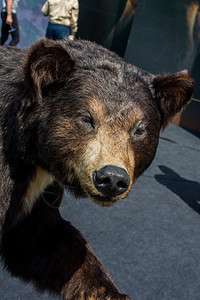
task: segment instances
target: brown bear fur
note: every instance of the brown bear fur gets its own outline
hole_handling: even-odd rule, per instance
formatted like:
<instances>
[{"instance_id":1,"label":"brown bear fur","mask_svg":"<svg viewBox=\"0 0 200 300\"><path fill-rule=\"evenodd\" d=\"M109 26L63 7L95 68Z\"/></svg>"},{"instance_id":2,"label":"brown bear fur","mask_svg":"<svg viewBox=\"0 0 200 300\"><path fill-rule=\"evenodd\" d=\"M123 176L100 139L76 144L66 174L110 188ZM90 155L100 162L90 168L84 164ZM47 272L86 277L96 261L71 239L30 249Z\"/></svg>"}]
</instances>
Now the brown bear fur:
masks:
<instances>
[{"instance_id":1,"label":"brown bear fur","mask_svg":"<svg viewBox=\"0 0 200 300\"><path fill-rule=\"evenodd\" d=\"M39 291L46 291L59 295L65 299L129 299L120 293L80 232L61 217L58 209L65 187L78 196L86 196L102 206L109 206L128 196L134 182L152 162L157 148L160 129L165 127L171 118L186 105L192 95L194 83L192 78L184 71L174 74L163 74L155 76L125 62L115 54L93 43L86 41L51 41L43 39L26 50L1 48L0 53L0 109L1 129L0 133L1 145L0 163L1 165L0 198L1 254L6 268L14 275L34 284Z\"/></svg>"}]
</instances>

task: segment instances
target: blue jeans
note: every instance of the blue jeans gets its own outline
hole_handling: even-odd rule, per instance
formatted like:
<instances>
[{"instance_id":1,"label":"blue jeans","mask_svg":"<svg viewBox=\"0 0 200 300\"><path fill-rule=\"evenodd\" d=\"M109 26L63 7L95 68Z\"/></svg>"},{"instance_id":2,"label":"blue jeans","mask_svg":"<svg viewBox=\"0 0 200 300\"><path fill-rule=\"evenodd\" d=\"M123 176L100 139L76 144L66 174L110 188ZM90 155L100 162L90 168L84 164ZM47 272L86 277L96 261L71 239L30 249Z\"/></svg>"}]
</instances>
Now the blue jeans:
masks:
<instances>
[{"instance_id":1,"label":"blue jeans","mask_svg":"<svg viewBox=\"0 0 200 300\"><path fill-rule=\"evenodd\" d=\"M60 40L65 38L69 36L70 34L70 27L64 25L51 23L49 22L47 27L46 34L46 38L56 40Z\"/></svg>"}]
</instances>

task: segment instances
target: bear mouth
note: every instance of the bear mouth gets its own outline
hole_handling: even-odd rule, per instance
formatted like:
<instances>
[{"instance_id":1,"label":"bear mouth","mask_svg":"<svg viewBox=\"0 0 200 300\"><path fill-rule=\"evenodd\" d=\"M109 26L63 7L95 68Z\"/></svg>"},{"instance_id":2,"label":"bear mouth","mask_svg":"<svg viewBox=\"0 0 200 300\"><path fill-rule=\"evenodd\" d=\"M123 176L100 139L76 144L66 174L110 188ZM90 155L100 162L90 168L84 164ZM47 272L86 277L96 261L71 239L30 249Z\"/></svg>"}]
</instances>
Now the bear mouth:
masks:
<instances>
[{"instance_id":1,"label":"bear mouth","mask_svg":"<svg viewBox=\"0 0 200 300\"><path fill-rule=\"evenodd\" d=\"M70 187L70 188L65 186L65 190L66 190L76 198L87 198L91 200L93 202L101 206L106 206L108 207L114 205L119 200L117 199L113 199L109 197L101 196L87 193L83 190L78 189L73 187L74 188Z\"/></svg>"},{"instance_id":2,"label":"bear mouth","mask_svg":"<svg viewBox=\"0 0 200 300\"><path fill-rule=\"evenodd\" d=\"M91 200L93 202L101 206L111 206L115 204L116 204L119 199L119 197L111 197L107 195L98 195L91 192L92 191L84 190L81 186L77 186L77 184L76 184L69 186L65 184L64 186L65 190L66 190L76 198L87 198Z\"/></svg>"},{"instance_id":3,"label":"bear mouth","mask_svg":"<svg viewBox=\"0 0 200 300\"><path fill-rule=\"evenodd\" d=\"M101 206L111 206L117 203L118 199L114 198L113 198L102 196L91 194L89 195L87 195L90 200L95 203Z\"/></svg>"}]
</instances>

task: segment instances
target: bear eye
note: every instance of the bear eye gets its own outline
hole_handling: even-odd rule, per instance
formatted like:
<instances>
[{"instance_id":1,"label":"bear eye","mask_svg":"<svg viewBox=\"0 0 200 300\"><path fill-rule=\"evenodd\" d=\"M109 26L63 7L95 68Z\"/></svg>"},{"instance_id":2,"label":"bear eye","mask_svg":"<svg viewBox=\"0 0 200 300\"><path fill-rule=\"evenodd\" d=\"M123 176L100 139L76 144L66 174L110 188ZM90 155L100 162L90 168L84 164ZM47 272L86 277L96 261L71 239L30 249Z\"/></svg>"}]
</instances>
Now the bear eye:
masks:
<instances>
[{"instance_id":1,"label":"bear eye","mask_svg":"<svg viewBox=\"0 0 200 300\"><path fill-rule=\"evenodd\" d=\"M84 117L86 116L82 117L82 121L87 124L91 124L92 122L91 118L89 117Z\"/></svg>"},{"instance_id":2,"label":"bear eye","mask_svg":"<svg viewBox=\"0 0 200 300\"><path fill-rule=\"evenodd\" d=\"M139 125L136 130L134 134L134 135L139 136L141 136L145 131L144 127L140 125Z\"/></svg>"},{"instance_id":3,"label":"bear eye","mask_svg":"<svg viewBox=\"0 0 200 300\"><path fill-rule=\"evenodd\" d=\"M93 127L94 129L94 122L92 117L89 113L88 115L85 115L81 116L81 119L82 123L88 127L89 125L89 127Z\"/></svg>"}]
</instances>

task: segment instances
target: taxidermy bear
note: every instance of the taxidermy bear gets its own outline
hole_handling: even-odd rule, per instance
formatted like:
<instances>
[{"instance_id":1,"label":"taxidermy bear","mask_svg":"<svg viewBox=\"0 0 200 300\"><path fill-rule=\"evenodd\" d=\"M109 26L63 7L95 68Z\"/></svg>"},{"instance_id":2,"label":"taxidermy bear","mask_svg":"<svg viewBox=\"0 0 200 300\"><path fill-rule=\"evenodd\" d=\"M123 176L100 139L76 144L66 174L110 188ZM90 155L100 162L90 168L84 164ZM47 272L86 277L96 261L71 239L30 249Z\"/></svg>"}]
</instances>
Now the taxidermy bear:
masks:
<instances>
[{"instance_id":1,"label":"taxidermy bear","mask_svg":"<svg viewBox=\"0 0 200 300\"><path fill-rule=\"evenodd\" d=\"M42 39L27 49L0 48L0 117L1 121L0 140L1 145L0 162L1 166L0 183L0 210L1 254L5 267L12 275L34 284L39 291L48 291L66 300L77 299L130 299L125 295L121 294L98 259L79 231L61 217L58 208L63 196L64 188L68 189L78 197L84 196L102 206L110 206L128 196L134 182L152 162L157 148L160 130L164 128L172 117L188 103L192 95L194 83L186 71L173 74L153 75L127 63L115 54L89 41L53 41Z\"/></svg>"}]
</instances>

